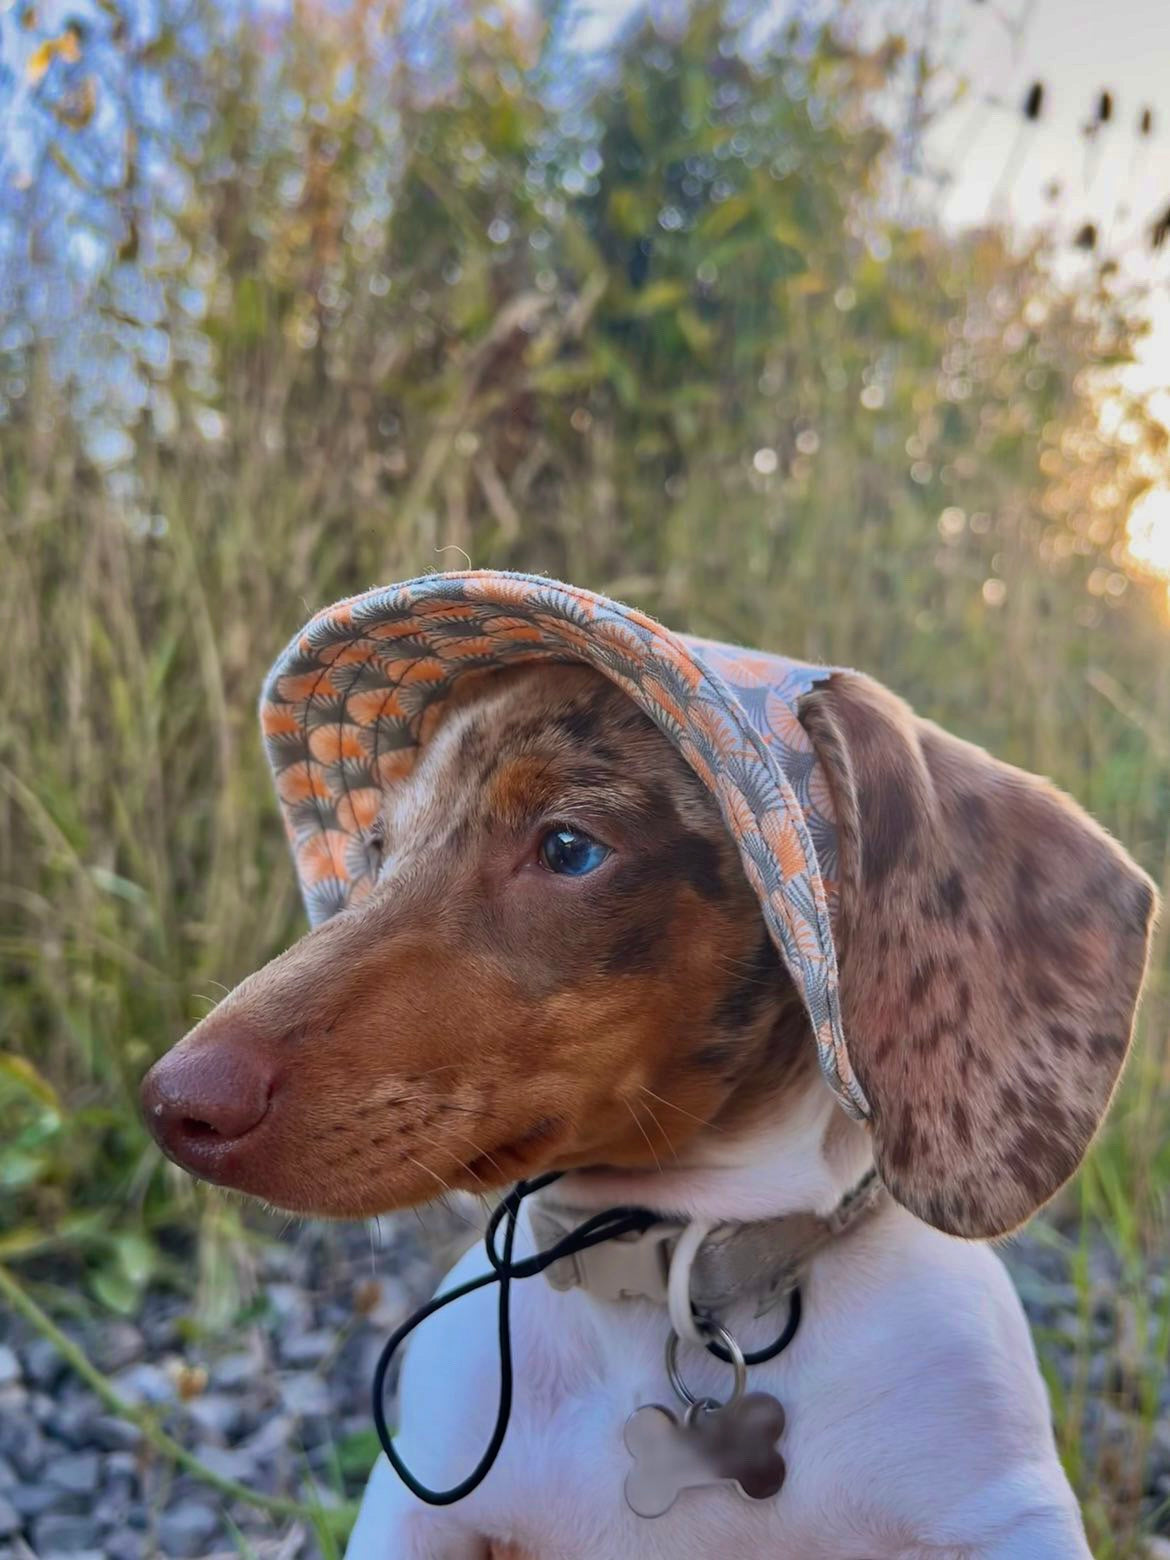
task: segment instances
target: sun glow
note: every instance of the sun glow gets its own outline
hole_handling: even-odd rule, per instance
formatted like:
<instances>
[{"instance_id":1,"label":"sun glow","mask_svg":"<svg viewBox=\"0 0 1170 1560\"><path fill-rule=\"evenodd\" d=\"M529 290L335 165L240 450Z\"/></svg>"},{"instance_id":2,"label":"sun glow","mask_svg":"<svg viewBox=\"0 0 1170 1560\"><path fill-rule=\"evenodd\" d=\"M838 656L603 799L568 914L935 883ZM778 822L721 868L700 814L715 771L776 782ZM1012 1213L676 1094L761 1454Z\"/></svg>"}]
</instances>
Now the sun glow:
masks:
<instances>
[{"instance_id":1,"label":"sun glow","mask_svg":"<svg viewBox=\"0 0 1170 1560\"><path fill-rule=\"evenodd\" d=\"M1130 513L1127 529L1127 543L1129 554L1135 564L1170 581L1170 488L1156 487L1146 492L1134 505Z\"/></svg>"}]
</instances>

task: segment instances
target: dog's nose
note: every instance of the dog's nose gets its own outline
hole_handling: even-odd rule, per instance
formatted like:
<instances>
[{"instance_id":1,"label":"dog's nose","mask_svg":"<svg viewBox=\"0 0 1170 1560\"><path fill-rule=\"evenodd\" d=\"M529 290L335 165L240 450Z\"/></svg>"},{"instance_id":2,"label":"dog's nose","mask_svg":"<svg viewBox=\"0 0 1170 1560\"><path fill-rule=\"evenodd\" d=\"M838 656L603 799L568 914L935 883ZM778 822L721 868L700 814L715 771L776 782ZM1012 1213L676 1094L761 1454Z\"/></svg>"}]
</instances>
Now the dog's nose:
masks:
<instances>
[{"instance_id":1,"label":"dog's nose","mask_svg":"<svg viewBox=\"0 0 1170 1560\"><path fill-rule=\"evenodd\" d=\"M275 1082L273 1066L262 1050L224 1040L193 1046L182 1043L159 1059L143 1081L141 1095L146 1122L153 1136L168 1156L198 1175L209 1176L228 1151L263 1120L269 1108Z\"/></svg>"}]
</instances>

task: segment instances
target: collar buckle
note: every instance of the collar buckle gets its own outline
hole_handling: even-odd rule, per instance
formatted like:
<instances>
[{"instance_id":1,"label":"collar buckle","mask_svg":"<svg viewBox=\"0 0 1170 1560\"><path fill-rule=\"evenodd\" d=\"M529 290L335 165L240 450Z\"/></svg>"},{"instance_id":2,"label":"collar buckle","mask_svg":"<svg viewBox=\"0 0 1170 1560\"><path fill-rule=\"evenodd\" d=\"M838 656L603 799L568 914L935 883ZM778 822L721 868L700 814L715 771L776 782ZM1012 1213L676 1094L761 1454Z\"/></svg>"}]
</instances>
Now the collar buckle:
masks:
<instances>
[{"instance_id":1,"label":"collar buckle","mask_svg":"<svg viewBox=\"0 0 1170 1560\"><path fill-rule=\"evenodd\" d=\"M607 1300L645 1299L663 1305L667 1303L670 1257L684 1225L664 1222L640 1232L633 1231L597 1245L564 1256L545 1270L544 1277L555 1290L565 1291L578 1286L596 1298ZM534 1232L539 1216L548 1212L538 1205L532 1208Z\"/></svg>"}]
</instances>

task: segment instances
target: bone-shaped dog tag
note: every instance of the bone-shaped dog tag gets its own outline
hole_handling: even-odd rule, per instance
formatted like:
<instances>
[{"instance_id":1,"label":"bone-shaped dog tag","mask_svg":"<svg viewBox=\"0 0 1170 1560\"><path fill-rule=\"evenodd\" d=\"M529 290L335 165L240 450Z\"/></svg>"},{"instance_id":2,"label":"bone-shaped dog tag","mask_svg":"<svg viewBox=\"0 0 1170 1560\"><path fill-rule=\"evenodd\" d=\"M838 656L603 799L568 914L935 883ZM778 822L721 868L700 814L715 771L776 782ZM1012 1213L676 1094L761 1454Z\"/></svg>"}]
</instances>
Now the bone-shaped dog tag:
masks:
<instances>
[{"instance_id":1,"label":"bone-shaped dog tag","mask_svg":"<svg viewBox=\"0 0 1170 1560\"><path fill-rule=\"evenodd\" d=\"M647 1405L633 1412L625 1426L624 1441L635 1462L625 1481L626 1502L638 1516L655 1517L667 1512L683 1489L729 1483L745 1497L758 1501L778 1494L786 1475L786 1464L774 1445L784 1430L785 1414L779 1402L767 1393L750 1393L723 1407L703 1401L691 1406L682 1422L661 1405Z\"/></svg>"}]
</instances>

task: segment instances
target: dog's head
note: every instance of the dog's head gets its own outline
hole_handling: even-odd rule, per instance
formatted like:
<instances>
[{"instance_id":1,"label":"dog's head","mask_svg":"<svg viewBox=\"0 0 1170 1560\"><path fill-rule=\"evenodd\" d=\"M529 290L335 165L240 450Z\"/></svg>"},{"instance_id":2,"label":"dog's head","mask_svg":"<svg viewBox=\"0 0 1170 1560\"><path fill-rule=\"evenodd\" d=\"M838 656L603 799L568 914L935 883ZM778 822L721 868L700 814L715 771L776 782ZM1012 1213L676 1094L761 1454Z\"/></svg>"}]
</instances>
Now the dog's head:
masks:
<instances>
[{"instance_id":1,"label":"dog's head","mask_svg":"<svg viewBox=\"0 0 1170 1560\"><path fill-rule=\"evenodd\" d=\"M758 903L712 795L653 724L614 683L584 667L541 665L465 678L409 777L393 790L367 835L377 866L376 888L241 984L147 1075L145 1116L164 1150L193 1173L298 1211L355 1216L424 1201L445 1188L484 1190L555 1167L653 1168L695 1151L707 1134L746 1132L818 1083L806 1015L765 931ZM871 1109L875 1160L893 1196L936 1227L972 1237L998 1234L1020 1223L1074 1172L1105 1110L1128 1048L1155 897L1147 880L1110 838L1056 791L925 724L869 679L841 673L805 699L801 712L833 794L843 860L837 931L845 1034Z\"/></svg>"}]
</instances>

